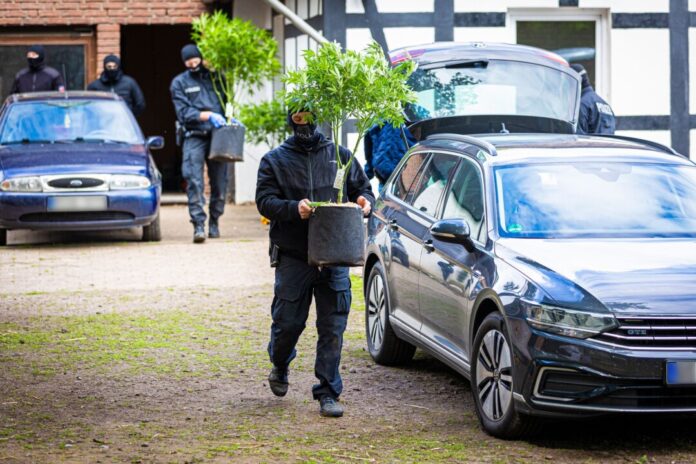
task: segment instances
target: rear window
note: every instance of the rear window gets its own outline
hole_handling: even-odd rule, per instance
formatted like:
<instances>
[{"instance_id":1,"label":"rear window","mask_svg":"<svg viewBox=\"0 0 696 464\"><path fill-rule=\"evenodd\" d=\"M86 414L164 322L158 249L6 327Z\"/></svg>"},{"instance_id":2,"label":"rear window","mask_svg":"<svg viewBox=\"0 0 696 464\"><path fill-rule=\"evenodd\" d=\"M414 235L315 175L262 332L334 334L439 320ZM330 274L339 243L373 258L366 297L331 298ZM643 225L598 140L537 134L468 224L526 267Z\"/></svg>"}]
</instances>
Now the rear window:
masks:
<instances>
[{"instance_id":1,"label":"rear window","mask_svg":"<svg viewBox=\"0 0 696 464\"><path fill-rule=\"evenodd\" d=\"M436 117L490 115L510 115L544 117L569 122L575 120L575 111L579 88L578 81L570 75L560 70L541 65L515 61L495 60L477 60L444 64L440 67L428 66L416 70L409 78L409 84L416 93L418 99L416 103L407 105L406 114L412 122Z\"/></svg>"}]
</instances>

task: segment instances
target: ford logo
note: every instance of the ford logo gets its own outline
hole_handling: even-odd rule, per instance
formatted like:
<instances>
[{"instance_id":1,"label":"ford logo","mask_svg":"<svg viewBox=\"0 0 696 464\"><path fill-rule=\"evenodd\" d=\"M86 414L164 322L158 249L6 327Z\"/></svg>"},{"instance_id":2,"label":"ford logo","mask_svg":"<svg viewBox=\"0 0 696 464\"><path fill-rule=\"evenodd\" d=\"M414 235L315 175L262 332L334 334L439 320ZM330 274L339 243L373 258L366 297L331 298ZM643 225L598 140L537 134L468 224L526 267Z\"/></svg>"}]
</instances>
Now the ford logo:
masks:
<instances>
[{"instance_id":1,"label":"ford logo","mask_svg":"<svg viewBox=\"0 0 696 464\"><path fill-rule=\"evenodd\" d=\"M83 183L82 180L78 179L74 179L69 182L70 187L82 187Z\"/></svg>"}]
</instances>

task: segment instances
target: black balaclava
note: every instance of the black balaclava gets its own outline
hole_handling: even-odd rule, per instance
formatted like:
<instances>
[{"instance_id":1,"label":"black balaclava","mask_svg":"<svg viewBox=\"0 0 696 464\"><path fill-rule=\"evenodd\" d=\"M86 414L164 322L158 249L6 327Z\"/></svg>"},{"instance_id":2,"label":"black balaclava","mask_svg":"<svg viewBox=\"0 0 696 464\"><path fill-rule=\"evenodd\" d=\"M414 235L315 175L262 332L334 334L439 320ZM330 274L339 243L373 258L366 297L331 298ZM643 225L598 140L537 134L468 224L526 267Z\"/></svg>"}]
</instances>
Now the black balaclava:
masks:
<instances>
[{"instance_id":1,"label":"black balaclava","mask_svg":"<svg viewBox=\"0 0 696 464\"><path fill-rule=\"evenodd\" d=\"M194 58L203 58L198 48L195 44L187 44L182 48L181 53L182 61L186 62L188 60ZM199 72L202 68L202 64L194 68L187 68L190 72L195 73Z\"/></svg>"},{"instance_id":2,"label":"black balaclava","mask_svg":"<svg viewBox=\"0 0 696 464\"><path fill-rule=\"evenodd\" d=\"M43 65L45 57L45 48L41 45L33 45L29 47L28 52L34 52L38 54L38 58L27 58L30 70L34 71L38 70Z\"/></svg>"},{"instance_id":3,"label":"black balaclava","mask_svg":"<svg viewBox=\"0 0 696 464\"><path fill-rule=\"evenodd\" d=\"M582 81L582 89L584 89L591 86L589 79L588 74L585 68L580 64L575 63L571 65L571 68L577 72L581 77Z\"/></svg>"},{"instance_id":4,"label":"black balaclava","mask_svg":"<svg viewBox=\"0 0 696 464\"><path fill-rule=\"evenodd\" d=\"M321 139L321 135L317 128L316 122L301 125L295 123L292 119L293 114L309 111L305 110L293 112L293 111L288 112L287 121L293 131L295 142L304 149L309 150L313 149Z\"/></svg>"},{"instance_id":5,"label":"black balaclava","mask_svg":"<svg viewBox=\"0 0 696 464\"><path fill-rule=\"evenodd\" d=\"M120 79L121 73L121 62L118 56L112 54L105 57L103 61L104 69L104 73L109 82L114 82ZM117 65L117 69L111 70L106 68L107 63L114 63Z\"/></svg>"}]
</instances>

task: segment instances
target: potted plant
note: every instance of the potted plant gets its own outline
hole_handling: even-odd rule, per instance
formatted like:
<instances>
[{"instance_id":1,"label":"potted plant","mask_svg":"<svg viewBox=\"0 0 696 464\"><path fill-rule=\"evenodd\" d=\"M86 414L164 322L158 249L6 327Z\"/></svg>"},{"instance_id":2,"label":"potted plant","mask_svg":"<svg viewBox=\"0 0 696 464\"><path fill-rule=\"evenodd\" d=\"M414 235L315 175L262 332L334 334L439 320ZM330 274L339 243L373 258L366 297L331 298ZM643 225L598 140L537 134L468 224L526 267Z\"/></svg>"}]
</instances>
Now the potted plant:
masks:
<instances>
[{"instance_id":1,"label":"potted plant","mask_svg":"<svg viewBox=\"0 0 696 464\"><path fill-rule=\"evenodd\" d=\"M378 44L374 42L362 52L349 50L343 51L337 43L324 43L317 51L307 50L304 54L306 68L288 73L284 80L287 87L286 103L291 111L307 110L313 114L317 122L330 125L336 152L336 202L318 202L309 224L309 264L320 265L337 264L362 266L364 259L364 232L361 209L356 204L344 203L345 186L356 152L367 132L373 125L388 123L398 126L404 123L403 104L415 101L415 96L407 84L407 79L415 68L415 62L408 60L395 67L391 67ZM350 158L342 159L339 148L343 127L349 118L355 118L357 136Z\"/></svg>"},{"instance_id":2,"label":"potted plant","mask_svg":"<svg viewBox=\"0 0 696 464\"><path fill-rule=\"evenodd\" d=\"M239 118L246 127L246 133L252 143L257 144L265 144L272 148L278 146L289 136L291 132L286 120L287 110L281 97L276 99L256 104L241 105L239 113Z\"/></svg>"},{"instance_id":3,"label":"potted plant","mask_svg":"<svg viewBox=\"0 0 696 464\"><path fill-rule=\"evenodd\" d=\"M245 21L238 18L230 18L224 13L219 11L212 14L205 13L193 21L192 38L200 50L207 64L211 70L214 88L224 110L228 125L214 130L212 135L210 157L222 161L243 161L244 125L234 123L239 109L239 101L242 95L258 88L267 80L273 78L280 70L280 64L276 56L278 49L277 43L267 31L259 28L249 21Z\"/></svg>"}]
</instances>

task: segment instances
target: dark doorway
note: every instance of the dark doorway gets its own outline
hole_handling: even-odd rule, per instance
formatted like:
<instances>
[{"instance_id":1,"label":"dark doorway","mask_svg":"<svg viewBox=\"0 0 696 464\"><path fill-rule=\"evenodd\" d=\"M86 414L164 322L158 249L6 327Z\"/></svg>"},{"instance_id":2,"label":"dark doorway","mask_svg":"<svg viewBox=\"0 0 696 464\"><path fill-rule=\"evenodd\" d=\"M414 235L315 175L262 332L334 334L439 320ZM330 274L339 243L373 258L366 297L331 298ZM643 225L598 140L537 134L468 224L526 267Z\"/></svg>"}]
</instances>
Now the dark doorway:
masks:
<instances>
[{"instance_id":1,"label":"dark doorway","mask_svg":"<svg viewBox=\"0 0 696 464\"><path fill-rule=\"evenodd\" d=\"M165 148L152 154L163 176L163 187L165 191L174 192L182 191L181 162L181 149L175 145L175 122L176 118L169 91L170 83L175 76L185 70L180 57L180 51L183 46L191 41L191 29L189 25L153 25L149 26L121 26L121 42L122 64L125 73L135 78L141 87L146 99L146 110L138 119L145 136L160 135L165 137Z\"/></svg>"}]
</instances>

